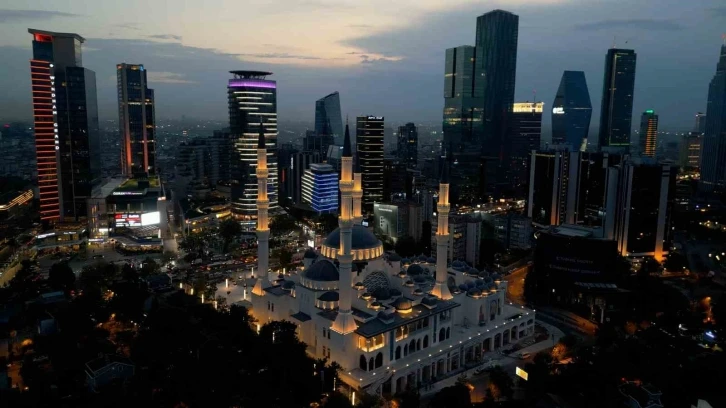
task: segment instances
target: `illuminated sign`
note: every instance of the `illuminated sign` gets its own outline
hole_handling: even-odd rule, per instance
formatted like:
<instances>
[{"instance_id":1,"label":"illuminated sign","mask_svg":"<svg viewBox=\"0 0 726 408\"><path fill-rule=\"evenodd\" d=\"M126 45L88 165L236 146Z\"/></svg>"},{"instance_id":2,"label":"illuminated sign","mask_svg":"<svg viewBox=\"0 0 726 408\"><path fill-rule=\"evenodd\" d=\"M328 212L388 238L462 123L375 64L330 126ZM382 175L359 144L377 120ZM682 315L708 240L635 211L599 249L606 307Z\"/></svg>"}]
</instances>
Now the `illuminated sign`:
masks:
<instances>
[{"instance_id":1,"label":"illuminated sign","mask_svg":"<svg viewBox=\"0 0 726 408\"><path fill-rule=\"evenodd\" d=\"M552 111L553 114L563 114L565 113L564 108L565 107L554 107Z\"/></svg>"},{"instance_id":2,"label":"illuminated sign","mask_svg":"<svg viewBox=\"0 0 726 408\"><path fill-rule=\"evenodd\" d=\"M56 233L54 232L50 233L49 233L38 235L37 234L36 239L41 239L56 235Z\"/></svg>"},{"instance_id":3,"label":"illuminated sign","mask_svg":"<svg viewBox=\"0 0 726 408\"><path fill-rule=\"evenodd\" d=\"M516 375L525 380L526 382L528 379L528 373L520 368L518 367L516 367Z\"/></svg>"},{"instance_id":4,"label":"illuminated sign","mask_svg":"<svg viewBox=\"0 0 726 408\"><path fill-rule=\"evenodd\" d=\"M111 194L117 196L125 196L127 195L132 196L136 196L143 195L146 193L143 191L115 191Z\"/></svg>"},{"instance_id":5,"label":"illuminated sign","mask_svg":"<svg viewBox=\"0 0 726 408\"><path fill-rule=\"evenodd\" d=\"M114 219L115 217L115 223L116 227L122 227L124 226L129 227L133 227L142 226L141 215L139 214L115 214Z\"/></svg>"},{"instance_id":6,"label":"illuminated sign","mask_svg":"<svg viewBox=\"0 0 726 408\"><path fill-rule=\"evenodd\" d=\"M368 116L367 119L370 120L384 120L384 117L380 116Z\"/></svg>"},{"instance_id":7,"label":"illuminated sign","mask_svg":"<svg viewBox=\"0 0 726 408\"><path fill-rule=\"evenodd\" d=\"M160 223L160 213L161 212L157 211L155 212L147 213L141 215L141 226L155 225Z\"/></svg>"}]
</instances>

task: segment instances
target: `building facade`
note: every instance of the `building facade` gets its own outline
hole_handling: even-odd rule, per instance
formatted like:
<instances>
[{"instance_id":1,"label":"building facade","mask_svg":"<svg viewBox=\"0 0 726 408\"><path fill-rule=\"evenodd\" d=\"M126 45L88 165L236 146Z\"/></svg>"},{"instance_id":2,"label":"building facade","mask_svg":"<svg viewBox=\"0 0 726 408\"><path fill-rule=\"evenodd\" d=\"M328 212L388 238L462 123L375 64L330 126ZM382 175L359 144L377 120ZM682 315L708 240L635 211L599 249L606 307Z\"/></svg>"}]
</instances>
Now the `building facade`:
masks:
<instances>
[{"instance_id":1,"label":"building facade","mask_svg":"<svg viewBox=\"0 0 726 408\"><path fill-rule=\"evenodd\" d=\"M703 144L703 151L701 165L701 185L707 190L724 187L726 183L726 43L720 48L720 55L715 74L709 85Z\"/></svg>"},{"instance_id":2,"label":"building facade","mask_svg":"<svg viewBox=\"0 0 726 408\"><path fill-rule=\"evenodd\" d=\"M534 232L531 219L527 217L515 214L506 214L493 217L493 222L495 230L496 239L503 244L506 249L516 249L527 250L531 248L533 239Z\"/></svg>"},{"instance_id":3,"label":"building facade","mask_svg":"<svg viewBox=\"0 0 726 408\"><path fill-rule=\"evenodd\" d=\"M627 153L630 145L633 99L637 55L633 50L610 48L607 53L605 61L599 135L599 148L609 147L621 149Z\"/></svg>"},{"instance_id":4,"label":"building facade","mask_svg":"<svg viewBox=\"0 0 726 408\"><path fill-rule=\"evenodd\" d=\"M308 204L319 214L336 213L338 209L338 175L329 164L310 164L310 168L305 171L302 180L302 201Z\"/></svg>"},{"instance_id":5,"label":"building facade","mask_svg":"<svg viewBox=\"0 0 726 408\"><path fill-rule=\"evenodd\" d=\"M505 157L509 158L507 162L507 180L514 195L520 198L526 191L525 187L528 180L529 156L532 150L540 149L542 115L544 106L544 102L524 102L522 103L514 103L510 112L506 145Z\"/></svg>"},{"instance_id":6,"label":"building facade","mask_svg":"<svg viewBox=\"0 0 726 408\"><path fill-rule=\"evenodd\" d=\"M330 136L332 140L331 144L342 144L343 130L339 93L336 91L316 101L315 106L315 133L320 136Z\"/></svg>"},{"instance_id":7,"label":"building facade","mask_svg":"<svg viewBox=\"0 0 726 408\"><path fill-rule=\"evenodd\" d=\"M398 128L397 141L397 153L398 159L404 163L407 168L416 168L418 163L418 132L414 123L408 123Z\"/></svg>"},{"instance_id":8,"label":"building facade","mask_svg":"<svg viewBox=\"0 0 726 408\"><path fill-rule=\"evenodd\" d=\"M232 211L235 217L247 227L253 227L256 215L257 185L255 174L257 163L257 147L259 130L263 129L267 146L269 176L268 181L269 201L269 209L274 212L278 206L277 135L276 82L265 78L272 73L259 71L231 71L233 78L228 81L228 102L230 125L230 132L235 139L234 156L232 160Z\"/></svg>"},{"instance_id":9,"label":"building facade","mask_svg":"<svg viewBox=\"0 0 726 408\"><path fill-rule=\"evenodd\" d=\"M702 152L703 135L697 132L689 132L688 134L683 136L680 147L679 164L680 167L686 170L694 170L698 171L700 168Z\"/></svg>"},{"instance_id":10,"label":"building facade","mask_svg":"<svg viewBox=\"0 0 726 408\"><path fill-rule=\"evenodd\" d=\"M95 72L82 67L82 43L86 40L77 34L53 32L29 29L29 33L33 36L33 57L30 62L33 109L41 220L48 222L76 221L87 216L86 199L91 198L93 186L101 174L100 145Z\"/></svg>"},{"instance_id":11,"label":"building facade","mask_svg":"<svg viewBox=\"0 0 726 408\"><path fill-rule=\"evenodd\" d=\"M156 173L155 148L155 124L154 91L147 87L147 72L142 64L129 64L124 63L116 65L117 71L118 104L119 114L119 133L121 137L121 165L122 173L128 177L152 174Z\"/></svg>"},{"instance_id":12,"label":"building facade","mask_svg":"<svg viewBox=\"0 0 726 408\"><path fill-rule=\"evenodd\" d=\"M584 151L587 145L592 109L591 101L584 72L580 71L564 71L553 105L551 117L552 125L552 145L567 145L571 151Z\"/></svg>"},{"instance_id":13,"label":"building facade","mask_svg":"<svg viewBox=\"0 0 726 408\"><path fill-rule=\"evenodd\" d=\"M639 136L639 154L644 157L654 158L656 152L658 125L658 115L652 110L646 110L641 116Z\"/></svg>"},{"instance_id":14,"label":"building facade","mask_svg":"<svg viewBox=\"0 0 726 408\"><path fill-rule=\"evenodd\" d=\"M357 117L356 124L356 145L357 149L356 158L362 174L363 199L362 204L367 211L372 211L374 202L380 202L384 201L383 192L384 174L383 170L384 162L384 117L367 115Z\"/></svg>"}]
</instances>

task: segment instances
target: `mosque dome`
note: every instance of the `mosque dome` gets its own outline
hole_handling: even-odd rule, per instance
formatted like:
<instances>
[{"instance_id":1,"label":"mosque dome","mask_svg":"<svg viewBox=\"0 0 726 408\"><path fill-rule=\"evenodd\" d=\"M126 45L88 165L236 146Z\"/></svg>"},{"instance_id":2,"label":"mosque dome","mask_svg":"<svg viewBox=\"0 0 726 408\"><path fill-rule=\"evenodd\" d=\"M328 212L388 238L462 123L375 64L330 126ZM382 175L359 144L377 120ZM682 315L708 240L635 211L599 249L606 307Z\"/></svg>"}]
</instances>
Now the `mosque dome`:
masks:
<instances>
[{"instance_id":1,"label":"mosque dome","mask_svg":"<svg viewBox=\"0 0 726 408\"><path fill-rule=\"evenodd\" d=\"M339 272L337 267L331 262L326 260L322 260L314 263L303 272L303 277L312 281L320 281L324 282L337 281L339 280Z\"/></svg>"},{"instance_id":2,"label":"mosque dome","mask_svg":"<svg viewBox=\"0 0 726 408\"><path fill-rule=\"evenodd\" d=\"M311 248L310 248L305 251L304 256L305 259L313 259L317 258L317 253Z\"/></svg>"},{"instance_id":3,"label":"mosque dome","mask_svg":"<svg viewBox=\"0 0 726 408\"><path fill-rule=\"evenodd\" d=\"M352 235L351 240L353 260L358 261L374 259L383 255L383 248L382 244L374 234L368 229L360 225L354 225L352 228ZM337 253L340 247L341 233L340 228L335 228L326 238L321 248L321 253L325 256L332 259L337 258Z\"/></svg>"},{"instance_id":4,"label":"mosque dome","mask_svg":"<svg viewBox=\"0 0 726 408\"><path fill-rule=\"evenodd\" d=\"M389 255L388 253L387 259L391 262L401 261L401 258L398 254L394 253L390 253Z\"/></svg>"},{"instance_id":5,"label":"mosque dome","mask_svg":"<svg viewBox=\"0 0 726 408\"><path fill-rule=\"evenodd\" d=\"M393 297L401 296L402 294L400 290L393 288L394 289L390 289L389 292L392 298Z\"/></svg>"},{"instance_id":6,"label":"mosque dome","mask_svg":"<svg viewBox=\"0 0 726 408\"><path fill-rule=\"evenodd\" d=\"M295 282L293 281L287 280L282 284L282 288L285 290L292 290L294 287L295 289Z\"/></svg>"},{"instance_id":7,"label":"mosque dome","mask_svg":"<svg viewBox=\"0 0 726 408\"><path fill-rule=\"evenodd\" d=\"M400 297L393 302L392 305L397 311L401 312L406 313L411 311L413 306L412 302L408 299L404 297Z\"/></svg>"},{"instance_id":8,"label":"mosque dome","mask_svg":"<svg viewBox=\"0 0 726 408\"><path fill-rule=\"evenodd\" d=\"M372 296L374 297L378 300L387 300L391 298L391 296L390 292L387 288L383 287L379 287L372 292Z\"/></svg>"},{"instance_id":9,"label":"mosque dome","mask_svg":"<svg viewBox=\"0 0 726 408\"><path fill-rule=\"evenodd\" d=\"M427 258L425 255L422 254L418 256L418 261L421 262L426 262Z\"/></svg>"},{"instance_id":10,"label":"mosque dome","mask_svg":"<svg viewBox=\"0 0 726 408\"><path fill-rule=\"evenodd\" d=\"M420 275L424 273L423 269L420 265L416 264L412 264L414 265L409 266L407 270L407 274L410 276Z\"/></svg>"},{"instance_id":11,"label":"mosque dome","mask_svg":"<svg viewBox=\"0 0 726 408\"><path fill-rule=\"evenodd\" d=\"M427 258L427 262L432 264L436 263L436 258L432 257L428 257L430 258Z\"/></svg>"},{"instance_id":12,"label":"mosque dome","mask_svg":"<svg viewBox=\"0 0 726 408\"><path fill-rule=\"evenodd\" d=\"M403 258L402 261L403 264L406 265L411 263L411 262L409 258Z\"/></svg>"},{"instance_id":13,"label":"mosque dome","mask_svg":"<svg viewBox=\"0 0 726 408\"><path fill-rule=\"evenodd\" d=\"M318 297L318 300L326 302L335 302L339 301L339 292L329 291L325 292Z\"/></svg>"}]
</instances>

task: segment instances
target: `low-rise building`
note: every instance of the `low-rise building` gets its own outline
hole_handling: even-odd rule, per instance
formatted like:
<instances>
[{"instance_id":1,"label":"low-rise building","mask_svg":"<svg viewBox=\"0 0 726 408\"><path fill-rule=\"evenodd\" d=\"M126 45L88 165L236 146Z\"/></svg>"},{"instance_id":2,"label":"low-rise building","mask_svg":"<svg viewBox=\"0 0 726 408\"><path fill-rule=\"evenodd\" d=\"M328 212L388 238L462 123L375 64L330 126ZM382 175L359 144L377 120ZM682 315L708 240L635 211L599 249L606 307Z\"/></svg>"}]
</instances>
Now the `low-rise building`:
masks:
<instances>
[{"instance_id":1,"label":"low-rise building","mask_svg":"<svg viewBox=\"0 0 726 408\"><path fill-rule=\"evenodd\" d=\"M86 383L90 391L96 392L101 387L117 380L126 381L133 377L135 370L135 365L128 358L117 355L107 355L90 361L86 363L85 369L86 377Z\"/></svg>"}]
</instances>

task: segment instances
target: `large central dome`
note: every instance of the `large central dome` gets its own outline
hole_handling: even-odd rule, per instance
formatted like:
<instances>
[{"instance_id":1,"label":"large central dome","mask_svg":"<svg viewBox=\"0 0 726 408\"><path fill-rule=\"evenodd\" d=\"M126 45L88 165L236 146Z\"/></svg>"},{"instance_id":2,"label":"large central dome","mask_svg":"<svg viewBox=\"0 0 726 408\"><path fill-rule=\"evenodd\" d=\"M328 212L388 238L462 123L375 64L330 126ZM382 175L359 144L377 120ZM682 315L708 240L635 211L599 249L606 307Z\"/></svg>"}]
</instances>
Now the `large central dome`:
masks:
<instances>
[{"instance_id":1,"label":"large central dome","mask_svg":"<svg viewBox=\"0 0 726 408\"><path fill-rule=\"evenodd\" d=\"M382 244L374 234L365 227L355 224L352 228L352 250L353 260L360 261L373 259L382 256L383 252L383 248ZM341 233L340 228L337 228L329 234L322 245L321 252L326 257L333 259L337 258L338 251L340 247Z\"/></svg>"}]
</instances>

